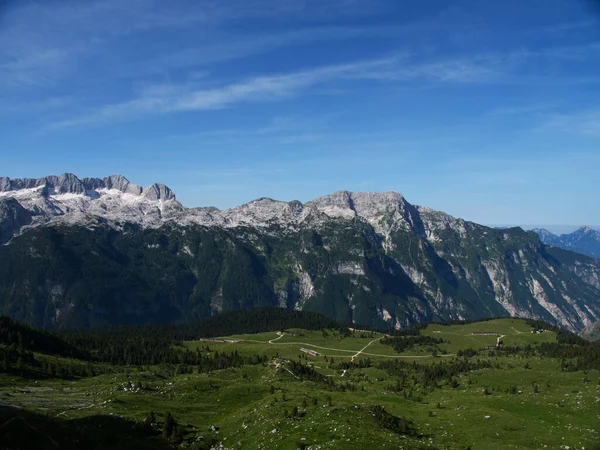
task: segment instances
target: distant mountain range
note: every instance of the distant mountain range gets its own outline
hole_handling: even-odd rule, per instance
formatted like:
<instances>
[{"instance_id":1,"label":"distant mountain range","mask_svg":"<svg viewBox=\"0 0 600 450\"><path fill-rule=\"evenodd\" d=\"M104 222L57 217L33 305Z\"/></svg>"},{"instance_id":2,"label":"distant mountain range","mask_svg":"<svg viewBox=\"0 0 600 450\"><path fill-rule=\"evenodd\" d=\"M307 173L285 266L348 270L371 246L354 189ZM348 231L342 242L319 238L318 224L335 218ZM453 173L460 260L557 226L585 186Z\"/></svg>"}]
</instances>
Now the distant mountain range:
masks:
<instances>
[{"instance_id":1,"label":"distant mountain range","mask_svg":"<svg viewBox=\"0 0 600 450\"><path fill-rule=\"evenodd\" d=\"M119 323L124 324L170 323L209 316L223 311L268 306L320 312L335 320L377 327L402 328L416 322L508 316L537 318L577 331L600 320L600 260L543 244L537 234L520 228L496 229L469 222L429 208L413 205L397 192L367 193L338 192L303 203L261 198L228 210L183 207L169 188L161 184L139 187L120 175L81 179L72 174L34 179L0 179L0 313L45 328L72 328Z\"/></svg>"},{"instance_id":2,"label":"distant mountain range","mask_svg":"<svg viewBox=\"0 0 600 450\"><path fill-rule=\"evenodd\" d=\"M596 258L600 258L600 230L595 230L586 226L584 226L573 232L568 234L556 235L545 229L533 229L539 236L543 243L584 254Z\"/></svg>"}]
</instances>

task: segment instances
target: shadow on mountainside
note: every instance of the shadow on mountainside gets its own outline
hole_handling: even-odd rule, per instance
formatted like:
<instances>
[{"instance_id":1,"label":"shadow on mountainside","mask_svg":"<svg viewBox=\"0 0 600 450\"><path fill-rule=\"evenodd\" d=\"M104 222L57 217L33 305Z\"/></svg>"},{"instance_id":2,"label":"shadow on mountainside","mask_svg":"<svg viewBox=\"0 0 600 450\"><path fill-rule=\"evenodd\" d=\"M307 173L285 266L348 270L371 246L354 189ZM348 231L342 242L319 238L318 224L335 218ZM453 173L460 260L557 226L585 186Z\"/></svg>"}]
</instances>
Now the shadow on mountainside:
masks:
<instances>
[{"instance_id":1,"label":"shadow on mountainside","mask_svg":"<svg viewBox=\"0 0 600 450\"><path fill-rule=\"evenodd\" d=\"M0 450L9 449L29 450L66 449L106 450L111 449L165 449L172 448L168 442L160 437L159 432L149 427L130 420L111 416L96 415L78 419L62 420L46 416L15 407L0 404Z\"/></svg>"}]
</instances>

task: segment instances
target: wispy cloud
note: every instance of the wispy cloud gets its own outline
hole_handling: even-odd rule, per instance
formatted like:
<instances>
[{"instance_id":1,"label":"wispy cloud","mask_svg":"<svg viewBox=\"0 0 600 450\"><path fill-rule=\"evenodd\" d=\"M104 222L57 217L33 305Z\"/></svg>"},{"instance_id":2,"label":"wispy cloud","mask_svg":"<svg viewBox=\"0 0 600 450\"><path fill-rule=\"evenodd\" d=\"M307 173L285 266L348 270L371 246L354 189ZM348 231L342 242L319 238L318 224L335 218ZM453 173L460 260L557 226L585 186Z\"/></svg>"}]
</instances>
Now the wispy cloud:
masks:
<instances>
[{"instance_id":1,"label":"wispy cloud","mask_svg":"<svg viewBox=\"0 0 600 450\"><path fill-rule=\"evenodd\" d=\"M529 33L541 34L539 33L547 34L545 33L552 34L569 32L575 30L585 30L597 27L600 25L600 21L595 19L591 19L589 20L584 20L573 22L566 22L553 25L542 26L533 28Z\"/></svg>"},{"instance_id":2,"label":"wispy cloud","mask_svg":"<svg viewBox=\"0 0 600 450\"><path fill-rule=\"evenodd\" d=\"M23 113L32 114L45 113L49 111L58 110L72 105L76 103L76 99L70 96L63 96L61 97L49 97L41 99L17 102L3 102L0 106L0 114L6 114Z\"/></svg>"},{"instance_id":3,"label":"wispy cloud","mask_svg":"<svg viewBox=\"0 0 600 450\"><path fill-rule=\"evenodd\" d=\"M135 77L197 67L206 67L216 64L258 55L286 48L320 42L339 41L364 37L393 36L401 34L401 27L362 27L346 26L326 27L319 26L271 33L261 33L250 36L242 36L230 33L214 32L204 37L206 42L200 42L181 49L166 51L152 56L131 61L126 61L112 72L113 76L120 77Z\"/></svg>"},{"instance_id":4,"label":"wispy cloud","mask_svg":"<svg viewBox=\"0 0 600 450\"><path fill-rule=\"evenodd\" d=\"M385 58L345 64L319 67L315 69L277 75L260 76L240 82L209 89L192 90L183 92L177 87L157 88L131 101L104 106L99 110L88 115L50 124L48 128L62 128L71 126L117 120L129 119L142 115L165 113L219 109L241 102L272 101L288 98L303 89L335 79L364 79L376 76L377 71L396 62L397 58Z\"/></svg>"},{"instance_id":5,"label":"wispy cloud","mask_svg":"<svg viewBox=\"0 0 600 450\"><path fill-rule=\"evenodd\" d=\"M537 113L551 109L555 107L555 105L547 103L542 104L515 106L500 107L489 110L488 114L493 115L498 115L507 116L528 114Z\"/></svg>"},{"instance_id":6,"label":"wispy cloud","mask_svg":"<svg viewBox=\"0 0 600 450\"><path fill-rule=\"evenodd\" d=\"M386 6L384 1L370 2L363 0L332 0L328 2L282 2L274 0L236 0L225 2L176 0L166 9L162 3L151 0L90 0L84 2L66 0L59 2L23 2L4 12L0 32L0 83L13 87L27 87L44 86L77 68L76 61L92 54L100 55L111 69L110 76L128 76L154 73L228 60L266 51L296 42L307 42L332 39L345 39L367 33L380 33L386 31L357 27L335 27L319 26L320 21L335 10L337 15L364 15L380 11ZM180 32L191 26L196 26L195 32L205 35L205 42L196 42L194 46L164 53L157 52L151 57L126 59L115 65L113 45L133 42L136 36L144 37L149 32ZM292 17L305 19L308 26L306 30L294 30L273 35L236 36L219 33L219 28L235 21L264 18L272 21L285 20ZM105 49L109 56L101 54Z\"/></svg>"},{"instance_id":7,"label":"wispy cloud","mask_svg":"<svg viewBox=\"0 0 600 450\"><path fill-rule=\"evenodd\" d=\"M245 102L267 102L287 99L307 89L335 81L409 82L417 80L428 82L459 83L474 83L495 81L503 72L502 58L490 56L479 56L469 59L460 59L420 63L414 61L407 55L399 55L376 59L357 61L345 64L331 65L282 74L260 76L216 87L196 89L189 85L166 85L148 87L134 99L119 103L106 105L95 111L70 119L60 121L49 124L48 128L53 129L118 120L129 120L145 115L218 109Z\"/></svg>"},{"instance_id":8,"label":"wispy cloud","mask_svg":"<svg viewBox=\"0 0 600 450\"><path fill-rule=\"evenodd\" d=\"M592 136L600 136L600 109L590 109L590 110L571 112L573 113L557 114L548 117L541 127L542 130L549 130Z\"/></svg>"}]
</instances>

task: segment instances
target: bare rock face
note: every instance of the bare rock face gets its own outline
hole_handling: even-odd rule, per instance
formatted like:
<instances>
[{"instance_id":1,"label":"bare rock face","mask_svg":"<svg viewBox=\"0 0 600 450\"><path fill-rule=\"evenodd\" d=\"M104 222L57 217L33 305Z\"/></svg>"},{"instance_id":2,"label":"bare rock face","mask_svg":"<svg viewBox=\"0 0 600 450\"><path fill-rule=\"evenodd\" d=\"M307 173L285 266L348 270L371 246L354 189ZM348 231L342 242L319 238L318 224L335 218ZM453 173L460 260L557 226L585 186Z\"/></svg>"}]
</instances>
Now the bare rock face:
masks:
<instances>
[{"instance_id":1,"label":"bare rock face","mask_svg":"<svg viewBox=\"0 0 600 450\"><path fill-rule=\"evenodd\" d=\"M87 178L83 179L83 183L87 191L96 191L100 189L107 189L109 190L114 189L123 193L127 193L133 195L141 195L143 190L141 186L129 182L128 179L121 175L111 175L104 178Z\"/></svg>"},{"instance_id":2,"label":"bare rock face","mask_svg":"<svg viewBox=\"0 0 600 450\"><path fill-rule=\"evenodd\" d=\"M74 174L67 173L60 176L56 179L52 177L54 179L46 181L48 185L54 187L57 193L85 194L86 190L83 184Z\"/></svg>"},{"instance_id":3,"label":"bare rock face","mask_svg":"<svg viewBox=\"0 0 600 450\"><path fill-rule=\"evenodd\" d=\"M142 193L143 197L149 200L155 201L162 200L175 200L175 194L166 186L163 184L155 183L143 189Z\"/></svg>"},{"instance_id":4,"label":"bare rock face","mask_svg":"<svg viewBox=\"0 0 600 450\"><path fill-rule=\"evenodd\" d=\"M6 177L0 177L0 192L11 190L11 182L10 178Z\"/></svg>"},{"instance_id":5,"label":"bare rock face","mask_svg":"<svg viewBox=\"0 0 600 450\"><path fill-rule=\"evenodd\" d=\"M107 189L115 189L120 191L124 193L128 193L134 195L141 195L143 190L141 186L134 184L130 183L124 176L120 175L112 175L104 179L105 184Z\"/></svg>"},{"instance_id":6,"label":"bare rock face","mask_svg":"<svg viewBox=\"0 0 600 450\"><path fill-rule=\"evenodd\" d=\"M32 220L32 214L27 210L16 200L12 198L8 198L4 199L0 198L0 244L7 242L16 232L24 226L29 225Z\"/></svg>"},{"instance_id":7,"label":"bare rock face","mask_svg":"<svg viewBox=\"0 0 600 450\"><path fill-rule=\"evenodd\" d=\"M381 193L375 192L360 192L356 193L345 191L341 191L330 195L321 197L307 203L307 206L311 206L330 217L352 218L357 217L363 218L379 232L384 235L388 234L392 229L399 229L415 232L420 235L424 235L424 229L417 210L414 206L407 202L399 192L391 191Z\"/></svg>"},{"instance_id":8,"label":"bare rock face","mask_svg":"<svg viewBox=\"0 0 600 450\"><path fill-rule=\"evenodd\" d=\"M11 179L7 177L0 177L0 192L4 192L43 187L58 194L70 193L79 194L84 194L86 189L83 183L74 174L66 173L59 176L49 176L38 179L30 179L26 178L22 179Z\"/></svg>"},{"instance_id":9,"label":"bare rock face","mask_svg":"<svg viewBox=\"0 0 600 450\"><path fill-rule=\"evenodd\" d=\"M25 189L30 189L42 186L46 186L47 182L46 178L37 179L23 178L16 179L12 179L8 177L0 177L0 191L4 192Z\"/></svg>"},{"instance_id":10,"label":"bare rock face","mask_svg":"<svg viewBox=\"0 0 600 450\"><path fill-rule=\"evenodd\" d=\"M83 184L87 191L95 191L99 189L103 189L106 188L105 179L95 178L83 178L82 180Z\"/></svg>"}]
</instances>

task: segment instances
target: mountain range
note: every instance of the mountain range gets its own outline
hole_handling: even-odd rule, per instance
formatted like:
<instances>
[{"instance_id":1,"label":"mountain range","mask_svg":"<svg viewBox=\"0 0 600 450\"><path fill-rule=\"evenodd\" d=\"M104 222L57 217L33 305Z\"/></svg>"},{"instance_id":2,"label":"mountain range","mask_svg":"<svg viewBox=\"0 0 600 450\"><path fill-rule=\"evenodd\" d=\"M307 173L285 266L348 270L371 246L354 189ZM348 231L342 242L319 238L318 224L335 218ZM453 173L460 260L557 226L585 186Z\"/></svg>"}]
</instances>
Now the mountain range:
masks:
<instances>
[{"instance_id":1,"label":"mountain range","mask_svg":"<svg viewBox=\"0 0 600 450\"><path fill-rule=\"evenodd\" d=\"M545 229L533 229L544 243L565 249L581 253L596 258L600 258L600 230L595 230L587 226L583 226L572 233L557 235Z\"/></svg>"},{"instance_id":2,"label":"mountain range","mask_svg":"<svg viewBox=\"0 0 600 450\"><path fill-rule=\"evenodd\" d=\"M337 320L377 327L402 328L421 321L458 320L498 316L515 316L542 319L576 332L600 319L600 260L544 244L535 232L526 232L520 228L494 229L409 203L399 192L369 193L337 192L305 203L261 198L231 209L183 207L169 188L159 183L142 188L119 175L81 179L72 174L34 179L0 178L0 280L0 313L37 326L60 329L113 324L171 323L213 315L222 311L273 305L291 309L317 311Z\"/></svg>"}]
</instances>

